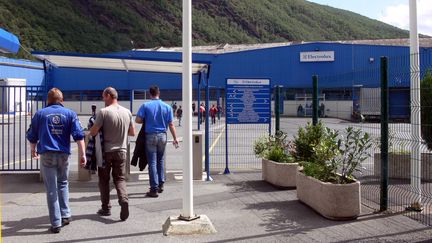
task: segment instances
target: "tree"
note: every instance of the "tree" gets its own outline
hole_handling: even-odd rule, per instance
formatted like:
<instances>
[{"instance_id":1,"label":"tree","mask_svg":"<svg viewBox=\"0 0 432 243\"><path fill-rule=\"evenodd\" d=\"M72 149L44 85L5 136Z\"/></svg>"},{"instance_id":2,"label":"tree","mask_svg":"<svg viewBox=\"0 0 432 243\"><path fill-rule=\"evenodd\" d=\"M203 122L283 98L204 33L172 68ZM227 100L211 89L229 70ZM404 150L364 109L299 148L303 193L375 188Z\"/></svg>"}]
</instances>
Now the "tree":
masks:
<instances>
[{"instance_id":1,"label":"tree","mask_svg":"<svg viewBox=\"0 0 432 243\"><path fill-rule=\"evenodd\" d=\"M430 69L428 69L421 82L421 93L420 91L421 97L421 131L422 137L425 142L428 149L432 151L432 93L432 74Z\"/></svg>"}]
</instances>

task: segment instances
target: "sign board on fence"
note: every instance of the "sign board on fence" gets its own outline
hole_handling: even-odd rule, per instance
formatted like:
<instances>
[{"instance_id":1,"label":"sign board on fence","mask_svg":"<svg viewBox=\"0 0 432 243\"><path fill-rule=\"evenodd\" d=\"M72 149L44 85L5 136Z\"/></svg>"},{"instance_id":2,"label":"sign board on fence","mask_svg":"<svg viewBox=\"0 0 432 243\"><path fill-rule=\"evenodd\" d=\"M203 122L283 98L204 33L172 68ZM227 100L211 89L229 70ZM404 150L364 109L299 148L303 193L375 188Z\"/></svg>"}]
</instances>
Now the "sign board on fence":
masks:
<instances>
[{"instance_id":1,"label":"sign board on fence","mask_svg":"<svg viewBox=\"0 0 432 243\"><path fill-rule=\"evenodd\" d=\"M315 52L300 52L300 62L332 62L335 60L334 51L319 51Z\"/></svg>"},{"instance_id":2,"label":"sign board on fence","mask_svg":"<svg viewBox=\"0 0 432 243\"><path fill-rule=\"evenodd\" d=\"M226 114L227 124L267 124L271 122L271 107L270 84L270 79L227 79L226 86Z\"/></svg>"}]
</instances>

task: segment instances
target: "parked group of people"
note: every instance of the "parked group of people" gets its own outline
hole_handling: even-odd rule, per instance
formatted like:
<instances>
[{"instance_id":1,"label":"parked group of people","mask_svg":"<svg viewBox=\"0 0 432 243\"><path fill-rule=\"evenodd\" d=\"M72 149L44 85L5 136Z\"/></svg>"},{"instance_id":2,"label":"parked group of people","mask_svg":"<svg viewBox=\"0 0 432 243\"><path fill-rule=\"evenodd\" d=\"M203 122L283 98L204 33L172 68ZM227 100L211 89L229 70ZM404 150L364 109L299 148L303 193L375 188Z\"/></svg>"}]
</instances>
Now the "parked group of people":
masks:
<instances>
[{"instance_id":1,"label":"parked group of people","mask_svg":"<svg viewBox=\"0 0 432 243\"><path fill-rule=\"evenodd\" d=\"M129 204L125 178L126 172L127 144L128 136L135 136L135 126L131 112L118 103L118 93L114 88L108 87L101 93L106 107L99 110L89 121L91 141L86 150L84 141L85 135L76 113L62 106L63 94L59 89L53 88L48 92L47 107L36 112L27 133L27 138L31 145L31 153L33 158L40 158L41 164L41 171L47 194L47 201L51 226L50 231L59 234L61 227L69 224L71 220L71 213L69 205L69 195L68 178L69 164L68 160L71 153L70 139L71 135L78 146L78 154L80 165L88 169L96 168L98 172L101 207L96 213L102 216L111 216L110 191L109 181L111 173L118 196L118 201L121 208L120 219L124 222L129 216ZM182 117L181 105L174 113L172 107L168 105L159 99L160 93L158 86L152 86L150 89L151 101L143 104L138 111L135 122L143 125L138 136L136 150L143 154L143 159L148 165L150 181L150 190L145 194L149 197L156 197L164 191L164 155L167 142L167 130L169 129L173 138L173 144L177 149L178 143L175 127L173 123L173 114ZM142 140L138 144L138 139Z\"/></svg>"}]
</instances>

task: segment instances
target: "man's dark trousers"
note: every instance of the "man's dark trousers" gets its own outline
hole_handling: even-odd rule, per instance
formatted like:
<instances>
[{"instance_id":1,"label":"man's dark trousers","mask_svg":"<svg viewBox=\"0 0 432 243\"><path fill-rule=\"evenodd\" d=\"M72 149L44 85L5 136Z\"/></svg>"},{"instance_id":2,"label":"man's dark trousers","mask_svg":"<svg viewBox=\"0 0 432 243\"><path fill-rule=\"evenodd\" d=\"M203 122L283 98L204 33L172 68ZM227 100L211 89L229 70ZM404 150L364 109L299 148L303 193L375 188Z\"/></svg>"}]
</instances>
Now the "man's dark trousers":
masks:
<instances>
[{"instance_id":1,"label":"man's dark trousers","mask_svg":"<svg viewBox=\"0 0 432 243\"><path fill-rule=\"evenodd\" d=\"M122 205L122 203L128 202L128 196L126 186L125 176L126 172L125 166L126 162L126 151L117 151L113 152L105 152L105 168L98 167L99 182L99 186L101 197L102 209L105 211L111 209L110 198L110 187L109 183L111 170L112 170L112 175L115 187L117 191L118 199L119 204Z\"/></svg>"}]
</instances>

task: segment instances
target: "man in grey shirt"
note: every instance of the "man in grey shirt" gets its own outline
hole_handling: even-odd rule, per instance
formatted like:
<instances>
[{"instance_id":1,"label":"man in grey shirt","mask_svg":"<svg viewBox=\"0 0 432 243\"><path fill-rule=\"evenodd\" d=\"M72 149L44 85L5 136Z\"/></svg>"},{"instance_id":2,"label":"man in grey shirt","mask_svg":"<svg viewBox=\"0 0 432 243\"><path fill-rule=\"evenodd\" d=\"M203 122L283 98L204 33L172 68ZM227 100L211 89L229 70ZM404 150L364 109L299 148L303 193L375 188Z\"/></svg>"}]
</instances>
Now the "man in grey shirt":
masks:
<instances>
[{"instance_id":1,"label":"man in grey shirt","mask_svg":"<svg viewBox=\"0 0 432 243\"><path fill-rule=\"evenodd\" d=\"M101 109L96 115L96 120L90 131L90 136L96 136L101 128L103 133L104 166L98 168L99 184L102 205L100 210L96 213L103 216L107 216L111 215L110 193L110 187L109 185L111 169L114 183L118 197L118 201L121 207L120 219L124 221L129 217L128 196L126 187L125 176L126 170L125 166L126 162L127 140L127 136L135 136L135 130L131 112L118 104L118 93L114 88L108 87L103 92L103 97L106 107Z\"/></svg>"}]
</instances>

